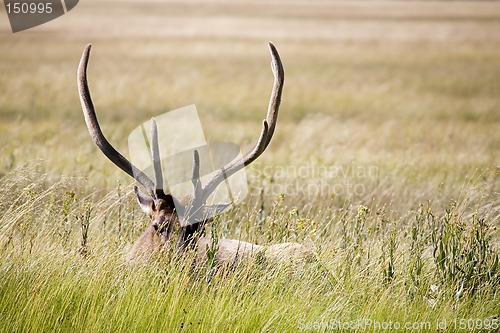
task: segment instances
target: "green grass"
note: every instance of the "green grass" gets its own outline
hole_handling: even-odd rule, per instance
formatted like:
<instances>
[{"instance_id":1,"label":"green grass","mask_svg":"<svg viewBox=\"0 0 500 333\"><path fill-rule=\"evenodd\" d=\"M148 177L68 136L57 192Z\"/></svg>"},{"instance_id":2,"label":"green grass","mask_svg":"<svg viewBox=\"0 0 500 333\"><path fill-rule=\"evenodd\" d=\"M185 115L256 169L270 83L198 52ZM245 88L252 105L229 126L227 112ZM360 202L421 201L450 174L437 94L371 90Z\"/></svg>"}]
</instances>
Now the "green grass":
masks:
<instances>
[{"instance_id":1,"label":"green grass","mask_svg":"<svg viewBox=\"0 0 500 333\"><path fill-rule=\"evenodd\" d=\"M33 31L12 35L3 22L0 34L0 332L117 332L128 331L173 332L332 331L324 324L423 323L419 331L434 331L446 321L445 331L478 331L490 321L500 321L498 257L500 253L499 149L500 69L500 6L494 2L454 3L392 3L381 12L378 3L317 2L306 5L294 1L284 8L278 3L214 3L190 8L190 4L171 3L146 6L102 4L88 0L67 15ZM280 51L287 75L279 123L268 151L248 169L250 194L243 203L218 219L216 235L267 245L287 241L299 242L315 252L315 260L299 267L286 262L279 266L256 258L232 270L193 267L191 254L168 263L161 259L147 264L125 265L124 255L149 222L135 202L130 179L115 167L94 147L85 127L76 90L76 68L85 43L94 43L89 70L90 86L102 128L113 145L126 153L127 134L141 122L178 107L196 103L208 139L235 142L247 150L257 138L272 84L266 40L273 40ZM339 331L381 331L373 324Z\"/></svg>"},{"instance_id":2,"label":"green grass","mask_svg":"<svg viewBox=\"0 0 500 333\"><path fill-rule=\"evenodd\" d=\"M127 247L142 227L135 224L142 220L134 206L130 188L113 191L98 200L76 194L80 188L64 179L57 182L40 177L36 167L17 169L2 179L2 196L15 199L9 207L4 203L1 236L2 260L0 297L4 331L210 331L230 330L235 331L297 330L324 323L354 323L369 331L373 329L369 322L424 325L426 332L446 320L450 331L454 331L450 323L462 319L495 320L500 315L498 305L498 285L500 281L497 252L492 241L491 221L486 221L477 215L467 216L467 207L451 203L446 211L433 211L430 203L422 204L414 211L396 212L387 207L346 206L340 209L329 206L327 201L317 202L309 211L287 206L286 197L275 198L271 205L251 199L223 217L218 223L218 233L266 244L284 241L301 241L317 252L316 260L298 267L287 263L282 265L252 260L233 270L220 269L214 272L207 267L193 267L191 254L168 263L161 260L148 264L125 265L123 256ZM83 249L82 221L89 221L90 230ZM258 207L264 204L266 217L260 222Z\"/></svg>"}]
</instances>

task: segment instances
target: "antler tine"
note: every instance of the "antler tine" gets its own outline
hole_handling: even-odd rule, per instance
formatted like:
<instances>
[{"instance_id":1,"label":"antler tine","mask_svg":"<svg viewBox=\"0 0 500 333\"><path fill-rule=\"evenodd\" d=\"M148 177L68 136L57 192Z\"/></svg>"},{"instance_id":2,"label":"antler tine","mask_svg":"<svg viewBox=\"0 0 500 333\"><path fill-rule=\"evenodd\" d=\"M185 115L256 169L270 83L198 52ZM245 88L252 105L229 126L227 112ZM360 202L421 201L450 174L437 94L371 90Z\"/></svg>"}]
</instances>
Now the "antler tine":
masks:
<instances>
[{"instance_id":1,"label":"antler tine","mask_svg":"<svg viewBox=\"0 0 500 333\"><path fill-rule=\"evenodd\" d=\"M112 162L122 170L135 179L149 191L153 196L154 194L155 184L149 177L136 167L133 165L109 143L103 134L99 125L88 86L87 79L87 67L90 54L91 46L89 43L84 49L78 69L77 77L78 87L82 108L89 133L95 143L99 148L108 158Z\"/></svg>"},{"instance_id":2,"label":"antler tine","mask_svg":"<svg viewBox=\"0 0 500 333\"><path fill-rule=\"evenodd\" d=\"M158 136L157 124L155 118L152 118L150 128L150 146L151 152L152 162L155 178L155 190L162 192L163 190L163 177L162 173L160 153L159 149Z\"/></svg>"},{"instance_id":3,"label":"antler tine","mask_svg":"<svg viewBox=\"0 0 500 333\"><path fill-rule=\"evenodd\" d=\"M197 150L194 150L193 157L192 181L193 187L193 201L196 201L200 199L202 191L200 176L200 163L199 154Z\"/></svg>"},{"instance_id":4,"label":"antler tine","mask_svg":"<svg viewBox=\"0 0 500 333\"><path fill-rule=\"evenodd\" d=\"M276 48L273 43L269 42L269 47L272 59L271 66L273 74L275 78L271 95L266 118L269 128L266 144L264 150L268 146L270 142L274 132L277 121L278 114L281 101L282 91L284 83L284 69L278 52Z\"/></svg>"},{"instance_id":5,"label":"antler tine","mask_svg":"<svg viewBox=\"0 0 500 333\"><path fill-rule=\"evenodd\" d=\"M218 170L208 182L203 191L203 201L207 200L210 195L225 178L229 177L251 163L263 153L269 144L271 140L276 126L284 81L284 69L278 52L275 46L269 41L269 47L272 59L271 66L274 77L274 82L267 113L258 142L252 150L240 158L236 158Z\"/></svg>"}]
</instances>

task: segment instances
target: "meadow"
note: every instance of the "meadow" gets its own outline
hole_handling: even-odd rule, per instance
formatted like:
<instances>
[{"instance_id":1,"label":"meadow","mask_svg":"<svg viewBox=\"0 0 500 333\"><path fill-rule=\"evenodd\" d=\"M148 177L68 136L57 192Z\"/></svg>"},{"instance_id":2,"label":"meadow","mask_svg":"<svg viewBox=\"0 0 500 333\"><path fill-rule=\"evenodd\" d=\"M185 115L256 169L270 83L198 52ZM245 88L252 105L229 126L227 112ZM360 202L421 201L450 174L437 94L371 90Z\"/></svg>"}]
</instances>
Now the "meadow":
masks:
<instances>
[{"instance_id":1,"label":"meadow","mask_svg":"<svg viewBox=\"0 0 500 333\"><path fill-rule=\"evenodd\" d=\"M85 0L63 17L34 29L12 35L3 6L0 13L0 332L251 332L340 331L495 332L500 330L500 195L500 4L496 2L331 1L150 1L140 2ZM231 141L247 151L257 139L273 83L267 42L271 40L279 50L285 69L285 86L276 133L266 152L247 171L250 193L243 203L216 219L206 234L269 245L288 241L299 242L315 253L315 259L302 266L253 260L230 270L209 266L193 270L191 253L179 258L134 265L125 264L124 255L149 223L134 199L133 180L112 165L90 140L82 114L76 86L76 69L85 44L93 43L89 72L90 87L102 129L117 150L127 152L127 135L138 125L154 116L195 103L208 141Z\"/></svg>"}]
</instances>

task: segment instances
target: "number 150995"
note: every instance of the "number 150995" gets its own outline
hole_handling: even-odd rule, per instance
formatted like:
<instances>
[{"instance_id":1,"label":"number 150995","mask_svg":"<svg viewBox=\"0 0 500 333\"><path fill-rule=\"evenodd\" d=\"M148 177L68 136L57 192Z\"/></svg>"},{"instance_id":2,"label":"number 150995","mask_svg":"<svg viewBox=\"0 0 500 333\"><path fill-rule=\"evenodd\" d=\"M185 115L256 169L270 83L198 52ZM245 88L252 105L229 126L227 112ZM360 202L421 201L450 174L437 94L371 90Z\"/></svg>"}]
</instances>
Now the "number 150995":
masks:
<instances>
[{"instance_id":1,"label":"number 150995","mask_svg":"<svg viewBox=\"0 0 500 333\"><path fill-rule=\"evenodd\" d=\"M8 14L34 14L36 13L41 14L45 13L48 14L52 13L52 2L40 3L18 2L12 3L6 3L6 9Z\"/></svg>"}]
</instances>

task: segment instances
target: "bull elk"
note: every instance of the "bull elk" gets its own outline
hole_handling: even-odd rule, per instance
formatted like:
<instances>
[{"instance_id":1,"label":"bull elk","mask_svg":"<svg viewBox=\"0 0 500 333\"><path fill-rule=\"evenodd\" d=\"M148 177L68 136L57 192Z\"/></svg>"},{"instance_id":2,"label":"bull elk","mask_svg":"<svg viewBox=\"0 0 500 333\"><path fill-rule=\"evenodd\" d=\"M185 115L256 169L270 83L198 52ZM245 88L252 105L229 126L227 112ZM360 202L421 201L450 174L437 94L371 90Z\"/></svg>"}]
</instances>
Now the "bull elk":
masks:
<instances>
[{"instance_id":1,"label":"bull elk","mask_svg":"<svg viewBox=\"0 0 500 333\"><path fill-rule=\"evenodd\" d=\"M198 152L194 150L191 182L193 187L192 194L183 200L164 192L156 121L152 118L150 133L150 143L154 180L135 166L112 146L104 136L99 125L87 82L87 68L91 47L90 43L84 50L78 69L77 77L80 99L88 131L94 142L109 160L143 186L147 193L140 192L136 185L134 188L138 203L151 220L151 224L134 244L127 256L128 261L143 257L147 258L164 248L173 249L176 254L194 246L196 253L196 262L203 262L207 257L207 247L216 245L217 250L215 257L218 262L232 264L240 262L243 258L250 257L260 253L271 259L286 260L290 258L300 258L308 255L308 251L296 243L284 243L265 247L233 239L219 239L217 244L212 244L212 240L202 236L206 224L211 221L214 213L222 212L229 205L207 205L207 199L223 181L257 159L269 145L276 126L284 81L284 70L277 50L273 44L269 43L270 52L272 57L272 69L274 76L274 82L266 118L263 123L259 139L253 149L244 155L237 157L214 172L210 180L205 185L200 182L200 161Z\"/></svg>"}]
</instances>

